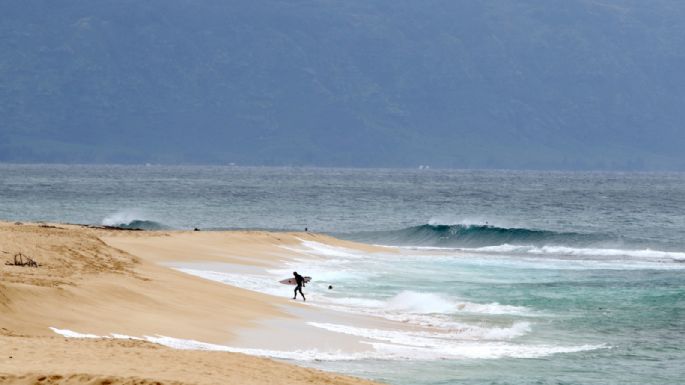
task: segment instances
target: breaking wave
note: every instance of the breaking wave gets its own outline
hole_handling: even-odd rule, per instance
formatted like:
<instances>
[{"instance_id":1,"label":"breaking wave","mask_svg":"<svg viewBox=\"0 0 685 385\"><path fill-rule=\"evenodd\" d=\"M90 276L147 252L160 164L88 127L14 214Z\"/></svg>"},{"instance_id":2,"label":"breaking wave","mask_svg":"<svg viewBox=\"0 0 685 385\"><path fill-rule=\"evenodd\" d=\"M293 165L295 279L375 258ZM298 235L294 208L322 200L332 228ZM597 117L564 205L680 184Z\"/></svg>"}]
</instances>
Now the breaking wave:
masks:
<instances>
[{"instance_id":1,"label":"breaking wave","mask_svg":"<svg viewBox=\"0 0 685 385\"><path fill-rule=\"evenodd\" d=\"M145 215L136 211L123 211L115 213L104 218L101 223L102 225L107 226L125 229L142 230L161 230L170 229L170 227L159 222L143 218Z\"/></svg>"},{"instance_id":2,"label":"breaking wave","mask_svg":"<svg viewBox=\"0 0 685 385\"><path fill-rule=\"evenodd\" d=\"M403 246L467 247L480 247L506 244L515 245L535 245L558 244L585 245L603 242L621 242L622 238L608 234L601 234L566 232L521 228L510 228L487 225L471 225L459 224L455 225L425 224L398 230L367 232L352 234L351 238L362 241Z\"/></svg>"}]
</instances>

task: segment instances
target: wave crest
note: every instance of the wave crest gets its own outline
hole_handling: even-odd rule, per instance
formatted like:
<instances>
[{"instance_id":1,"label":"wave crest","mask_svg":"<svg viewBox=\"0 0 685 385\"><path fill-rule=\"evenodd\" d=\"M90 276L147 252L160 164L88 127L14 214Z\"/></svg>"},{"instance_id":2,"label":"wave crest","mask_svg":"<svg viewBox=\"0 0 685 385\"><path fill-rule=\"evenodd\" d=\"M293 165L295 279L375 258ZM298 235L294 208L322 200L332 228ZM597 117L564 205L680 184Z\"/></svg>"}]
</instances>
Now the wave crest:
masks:
<instances>
[{"instance_id":1,"label":"wave crest","mask_svg":"<svg viewBox=\"0 0 685 385\"><path fill-rule=\"evenodd\" d=\"M121 211L105 217L102 221L102 225L107 226L125 229L146 230L160 230L169 229L169 227L159 222L147 219L144 219L144 214L136 211Z\"/></svg>"},{"instance_id":2,"label":"wave crest","mask_svg":"<svg viewBox=\"0 0 685 385\"><path fill-rule=\"evenodd\" d=\"M405 290L390 298L386 302L384 306L386 310L393 311L399 311L412 314L436 314L436 313L449 314L459 312L491 314L525 314L528 310L522 307L507 305L502 305L498 303L481 304L461 301L456 301L437 293L415 292L416 291Z\"/></svg>"},{"instance_id":3,"label":"wave crest","mask_svg":"<svg viewBox=\"0 0 685 385\"><path fill-rule=\"evenodd\" d=\"M611 241L620 241L619 237L606 234L590 234L570 232L561 232L523 228L516 228L500 227L489 225L459 224L450 225L440 224L425 224L392 231L378 231L353 234L352 237L363 241L405 246L465 247L480 247L506 244L515 245L576 244L588 244Z\"/></svg>"}]
</instances>

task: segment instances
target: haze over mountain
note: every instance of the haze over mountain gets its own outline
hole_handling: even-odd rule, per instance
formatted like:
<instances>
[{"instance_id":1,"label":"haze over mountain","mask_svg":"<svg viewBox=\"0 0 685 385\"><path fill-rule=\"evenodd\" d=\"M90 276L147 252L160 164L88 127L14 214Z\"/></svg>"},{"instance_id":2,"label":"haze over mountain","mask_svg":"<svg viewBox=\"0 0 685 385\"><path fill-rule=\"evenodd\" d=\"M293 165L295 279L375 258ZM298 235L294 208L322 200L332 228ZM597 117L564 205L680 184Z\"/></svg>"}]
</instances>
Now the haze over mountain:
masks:
<instances>
[{"instance_id":1,"label":"haze over mountain","mask_svg":"<svg viewBox=\"0 0 685 385\"><path fill-rule=\"evenodd\" d=\"M412 167L572 169L644 169L685 170L685 2L662 0L522 0L516 1L276 0L119 0L113 1L75 0L67 2L25 0L0 3L0 162L226 164L379 167Z\"/></svg>"}]
</instances>

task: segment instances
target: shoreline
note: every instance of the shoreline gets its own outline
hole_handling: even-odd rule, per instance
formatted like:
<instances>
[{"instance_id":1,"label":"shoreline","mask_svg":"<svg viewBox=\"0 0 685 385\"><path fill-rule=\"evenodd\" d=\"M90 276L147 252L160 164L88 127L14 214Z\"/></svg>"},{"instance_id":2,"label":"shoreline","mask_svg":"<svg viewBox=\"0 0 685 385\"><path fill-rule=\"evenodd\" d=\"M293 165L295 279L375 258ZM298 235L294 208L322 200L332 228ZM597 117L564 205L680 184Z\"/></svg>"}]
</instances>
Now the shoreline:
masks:
<instances>
[{"instance_id":1,"label":"shoreline","mask_svg":"<svg viewBox=\"0 0 685 385\"><path fill-rule=\"evenodd\" d=\"M214 375L209 382L188 377L169 378L166 371L143 370L142 363L151 368L169 365L176 359L216 360L212 354L237 360L274 364L274 370L265 372L260 370L241 372L240 381L244 383L304 383L303 378L329 378L332 383L371 383L366 381L302 368L295 365L236 353L170 349L156 344L154 350L163 350L161 363L152 357L139 361L133 356L146 356L149 342L126 339L63 339L49 328L54 328L99 336L110 336L114 333L133 337L162 336L241 348L277 347L290 350L321 348L354 352L370 349L354 337L306 326L303 320L318 315L335 318L335 314L293 301L287 297L281 298L199 278L168 267L163 263L225 263L259 269L274 268L285 259L303 256L288 250L303 240L321 241L343 247L356 247L365 251L378 250L372 246L360 245L315 233L273 233L258 231L203 232L183 231L132 231L94 228L80 225L0 222L0 257L6 261L19 252L36 259L40 268L1 265L0 302L1 352L20 359L0 357L0 383L21 383L20 377L38 373L63 376L54 383L68 383L69 375L110 376L128 378L139 371L148 379L176 380L180 383L222 383ZM89 352L96 355L104 344L122 355L115 366L88 359L78 361L68 357ZM33 364L16 365L23 356L31 355ZM39 353L30 347L37 344L46 345ZM288 374L301 372L305 376L297 380ZM293 345L298 338L308 343L299 347ZM326 346L309 344L315 340L326 341ZM226 376L228 372L217 370L218 376ZM350 316L360 322L363 317Z\"/></svg>"}]
</instances>

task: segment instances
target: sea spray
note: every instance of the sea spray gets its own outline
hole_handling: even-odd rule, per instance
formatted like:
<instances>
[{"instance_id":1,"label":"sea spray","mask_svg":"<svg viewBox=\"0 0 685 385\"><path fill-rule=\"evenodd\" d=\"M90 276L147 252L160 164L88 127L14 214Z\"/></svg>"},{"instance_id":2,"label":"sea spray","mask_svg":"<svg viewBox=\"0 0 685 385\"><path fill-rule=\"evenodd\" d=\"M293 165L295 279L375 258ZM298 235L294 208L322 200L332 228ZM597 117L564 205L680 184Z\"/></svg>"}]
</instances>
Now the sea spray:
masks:
<instances>
[{"instance_id":1,"label":"sea spray","mask_svg":"<svg viewBox=\"0 0 685 385\"><path fill-rule=\"evenodd\" d=\"M169 227L157 221L146 219L147 214L140 210L124 210L109 215L102 220L102 225L127 229L152 230L160 230L169 229Z\"/></svg>"}]
</instances>

